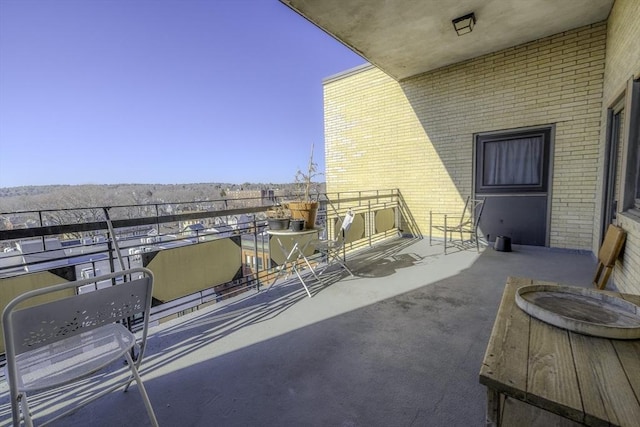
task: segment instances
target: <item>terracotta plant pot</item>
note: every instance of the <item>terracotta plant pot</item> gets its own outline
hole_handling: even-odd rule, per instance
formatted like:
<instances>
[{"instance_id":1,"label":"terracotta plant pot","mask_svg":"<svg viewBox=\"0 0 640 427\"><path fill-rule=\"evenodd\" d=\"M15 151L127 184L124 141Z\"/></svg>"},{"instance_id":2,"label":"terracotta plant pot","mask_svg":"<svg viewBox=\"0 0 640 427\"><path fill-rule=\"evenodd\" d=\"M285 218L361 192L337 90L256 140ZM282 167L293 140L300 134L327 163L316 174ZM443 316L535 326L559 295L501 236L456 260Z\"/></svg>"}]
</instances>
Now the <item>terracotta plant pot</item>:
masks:
<instances>
[{"instance_id":1,"label":"terracotta plant pot","mask_svg":"<svg viewBox=\"0 0 640 427\"><path fill-rule=\"evenodd\" d=\"M306 202L294 201L288 203L288 209L290 210L292 219L301 219L305 220L305 229L311 229L315 228L316 216L317 215L318 203L317 201L313 202Z\"/></svg>"}]
</instances>

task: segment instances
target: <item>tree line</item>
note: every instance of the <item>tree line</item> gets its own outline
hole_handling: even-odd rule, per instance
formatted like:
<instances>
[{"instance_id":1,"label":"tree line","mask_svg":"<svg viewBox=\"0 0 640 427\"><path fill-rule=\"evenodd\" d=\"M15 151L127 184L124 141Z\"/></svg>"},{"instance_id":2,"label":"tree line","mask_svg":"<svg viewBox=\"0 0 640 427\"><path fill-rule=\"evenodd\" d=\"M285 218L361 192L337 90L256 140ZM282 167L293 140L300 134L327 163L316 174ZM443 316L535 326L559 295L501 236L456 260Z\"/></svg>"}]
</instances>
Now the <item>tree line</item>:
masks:
<instances>
[{"instance_id":1,"label":"tree line","mask_svg":"<svg viewBox=\"0 0 640 427\"><path fill-rule=\"evenodd\" d=\"M192 184L124 184L102 185L67 185L29 186L5 188L0 188L0 213L61 209L85 208L103 206L141 205L159 203L182 203L242 197L242 193L265 189L281 189L293 191L295 184L268 184L246 183L240 184L218 183L196 183Z\"/></svg>"}]
</instances>

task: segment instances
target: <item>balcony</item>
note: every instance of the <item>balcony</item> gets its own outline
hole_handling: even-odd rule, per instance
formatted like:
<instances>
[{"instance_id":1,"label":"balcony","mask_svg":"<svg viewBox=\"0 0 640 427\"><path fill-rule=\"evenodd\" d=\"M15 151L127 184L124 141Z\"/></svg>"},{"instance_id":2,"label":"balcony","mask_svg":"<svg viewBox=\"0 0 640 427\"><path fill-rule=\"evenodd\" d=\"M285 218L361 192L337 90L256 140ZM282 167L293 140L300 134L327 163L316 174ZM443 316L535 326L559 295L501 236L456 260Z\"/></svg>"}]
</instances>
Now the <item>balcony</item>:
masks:
<instances>
[{"instance_id":1,"label":"balcony","mask_svg":"<svg viewBox=\"0 0 640 427\"><path fill-rule=\"evenodd\" d=\"M332 270L321 283L311 282L312 299L308 297L295 277L268 290L257 286L237 295L153 326L142 374L161 425L202 426L216 425L233 426L270 425L288 426L365 425L484 425L487 392L478 382L478 372L507 276L521 276L585 286L590 283L595 264L592 255L577 251L518 246L509 254L486 248L479 254L474 250L462 250L445 256L441 245L430 246L427 239L402 237L394 236L354 248L347 256L356 276L352 278ZM149 425L137 391L123 392L117 391L57 423L66 426L105 425ZM44 409L52 413L58 410L58 402L70 402L98 385L89 381L80 388L64 389L50 395L55 400ZM10 414L5 381L0 384L0 425L7 425Z\"/></svg>"},{"instance_id":2,"label":"balcony","mask_svg":"<svg viewBox=\"0 0 640 427\"><path fill-rule=\"evenodd\" d=\"M0 212L3 221L0 232L0 308L21 292L69 280L84 279L120 269L143 266L155 272L153 320L160 322L252 289L259 289L272 283L284 261L280 248L266 234L266 211L285 196L272 194L268 197L197 201L185 203L160 203L145 205L75 208L40 211ZM346 238L346 251L356 251L404 232L413 233L414 222L398 189L316 195L320 204L316 227L323 236L335 236L340 219L348 209L355 214L354 225ZM110 284L98 282L79 289L79 293ZM308 254L314 262L322 262L318 254Z\"/></svg>"}]
</instances>

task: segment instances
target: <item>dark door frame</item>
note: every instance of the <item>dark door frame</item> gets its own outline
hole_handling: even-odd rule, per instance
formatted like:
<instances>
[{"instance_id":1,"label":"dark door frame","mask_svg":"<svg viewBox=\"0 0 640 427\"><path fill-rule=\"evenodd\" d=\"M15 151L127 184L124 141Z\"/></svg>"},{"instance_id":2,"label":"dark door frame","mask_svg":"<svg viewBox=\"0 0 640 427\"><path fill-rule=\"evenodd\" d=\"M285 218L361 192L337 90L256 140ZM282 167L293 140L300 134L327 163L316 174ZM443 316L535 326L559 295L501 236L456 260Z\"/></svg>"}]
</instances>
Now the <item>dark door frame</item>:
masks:
<instances>
[{"instance_id":1,"label":"dark door frame","mask_svg":"<svg viewBox=\"0 0 640 427\"><path fill-rule=\"evenodd\" d=\"M618 158L620 151L620 141L623 122L622 124L620 113L624 111L624 97L615 101L614 106L607 108L606 137L604 157L603 186L603 198L600 229L600 245L603 241L608 225L614 222L616 218L618 207L618 201L616 197L616 178L618 171Z\"/></svg>"},{"instance_id":2,"label":"dark door frame","mask_svg":"<svg viewBox=\"0 0 640 427\"><path fill-rule=\"evenodd\" d=\"M547 165L545 171L547 175L546 188L544 192L546 194L547 202L545 225L545 247L550 247L552 201L553 191L553 179L555 140L555 132L556 126L554 122L551 124L500 130L494 131L484 131L473 134L473 142L472 146L473 154L472 191L475 197L481 197L489 193L479 193L476 191L477 185L477 144L479 138L487 136L506 136L510 134L519 134L534 133L544 131L548 131L548 145L545 153ZM494 196L499 194L490 194ZM532 196L536 193L531 193Z\"/></svg>"}]
</instances>

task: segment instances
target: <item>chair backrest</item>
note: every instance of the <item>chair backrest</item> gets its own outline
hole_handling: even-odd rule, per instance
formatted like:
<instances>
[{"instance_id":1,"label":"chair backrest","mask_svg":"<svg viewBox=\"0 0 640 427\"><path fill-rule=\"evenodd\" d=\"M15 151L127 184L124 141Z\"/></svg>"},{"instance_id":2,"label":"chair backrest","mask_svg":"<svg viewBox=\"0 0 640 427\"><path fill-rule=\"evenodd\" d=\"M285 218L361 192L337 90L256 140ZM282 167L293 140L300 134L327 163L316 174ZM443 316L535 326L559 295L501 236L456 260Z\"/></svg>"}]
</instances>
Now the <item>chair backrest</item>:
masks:
<instances>
[{"instance_id":1,"label":"chair backrest","mask_svg":"<svg viewBox=\"0 0 640 427\"><path fill-rule=\"evenodd\" d=\"M354 215L352 211L348 211L345 215L341 225L341 228L344 233L348 232L352 224L354 219Z\"/></svg>"},{"instance_id":2,"label":"chair backrest","mask_svg":"<svg viewBox=\"0 0 640 427\"><path fill-rule=\"evenodd\" d=\"M485 199L481 198L473 198L469 195L466 199L459 225L461 227L467 227L477 229L484 206Z\"/></svg>"},{"instance_id":3,"label":"chair backrest","mask_svg":"<svg viewBox=\"0 0 640 427\"><path fill-rule=\"evenodd\" d=\"M355 216L353 212L349 209L342 220L342 222L340 228L340 232L338 238L338 240L344 243L347 234L353 222Z\"/></svg>"},{"instance_id":4,"label":"chair backrest","mask_svg":"<svg viewBox=\"0 0 640 427\"><path fill-rule=\"evenodd\" d=\"M13 299L5 308L2 316L7 360L11 357L99 327L108 323L112 323L143 314L142 346L146 340L153 285L153 273L144 267L131 269L74 282L68 282L27 292ZM22 303L38 296L53 293L65 289L116 278L123 276L130 278L141 276L130 281L89 292L72 296L25 308L17 307Z\"/></svg>"}]
</instances>

